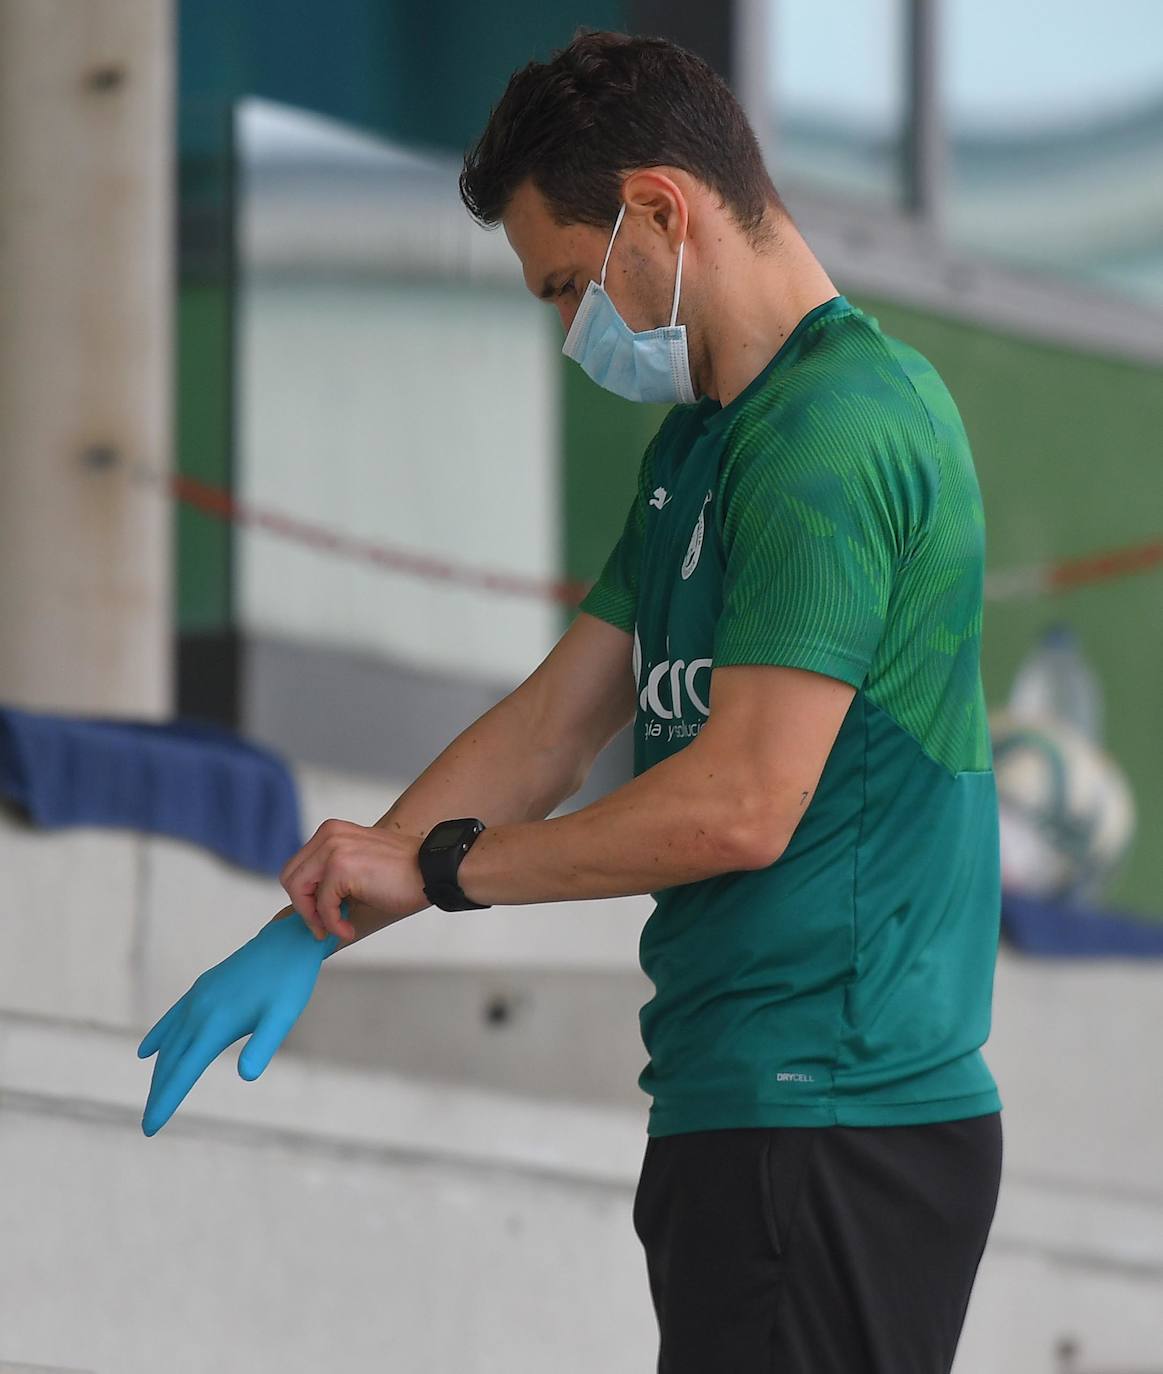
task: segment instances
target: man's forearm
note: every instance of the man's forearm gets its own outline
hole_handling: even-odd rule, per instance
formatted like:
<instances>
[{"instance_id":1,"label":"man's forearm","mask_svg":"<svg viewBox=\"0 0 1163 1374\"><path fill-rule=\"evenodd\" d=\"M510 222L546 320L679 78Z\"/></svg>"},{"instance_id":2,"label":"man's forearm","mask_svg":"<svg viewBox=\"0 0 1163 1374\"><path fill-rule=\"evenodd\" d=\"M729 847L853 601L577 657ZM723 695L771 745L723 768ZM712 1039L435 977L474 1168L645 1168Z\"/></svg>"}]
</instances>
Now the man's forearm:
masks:
<instances>
[{"instance_id":1,"label":"man's forearm","mask_svg":"<svg viewBox=\"0 0 1163 1374\"><path fill-rule=\"evenodd\" d=\"M772 863L779 856L764 839L760 808L729 778L709 773L698 741L658 763L627 784L587 806L560 818L498 825L481 833L459 866L459 883L469 899L486 904L520 904L641 894Z\"/></svg>"},{"instance_id":2,"label":"man's forearm","mask_svg":"<svg viewBox=\"0 0 1163 1374\"><path fill-rule=\"evenodd\" d=\"M580 786L583 763L570 743L546 744L536 738L530 717L518 696L505 697L459 735L400 796L376 825L415 837L416 847L437 822L455 816L477 816L490 827L543 819ZM374 908L350 902L351 918L359 939L383 928L393 920Z\"/></svg>"}]
</instances>

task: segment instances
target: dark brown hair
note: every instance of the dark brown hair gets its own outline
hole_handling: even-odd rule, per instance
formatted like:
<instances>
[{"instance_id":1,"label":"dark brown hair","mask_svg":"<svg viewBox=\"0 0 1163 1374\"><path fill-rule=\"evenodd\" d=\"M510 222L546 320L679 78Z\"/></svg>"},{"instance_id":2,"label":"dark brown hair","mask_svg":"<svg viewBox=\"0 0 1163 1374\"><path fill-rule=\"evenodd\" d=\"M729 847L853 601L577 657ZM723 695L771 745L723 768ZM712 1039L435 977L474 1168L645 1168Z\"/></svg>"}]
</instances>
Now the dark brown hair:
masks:
<instances>
[{"instance_id":1,"label":"dark brown hair","mask_svg":"<svg viewBox=\"0 0 1163 1374\"><path fill-rule=\"evenodd\" d=\"M725 82L701 58L663 39L583 29L547 62L532 62L512 75L477 144L467 152L460 178L460 195L471 214L484 225L498 224L514 192L529 177L541 192L556 222L608 226L618 213L623 175L636 168L666 165L683 169L714 191L754 244L762 241L765 211L782 206L744 112Z\"/></svg>"}]
</instances>

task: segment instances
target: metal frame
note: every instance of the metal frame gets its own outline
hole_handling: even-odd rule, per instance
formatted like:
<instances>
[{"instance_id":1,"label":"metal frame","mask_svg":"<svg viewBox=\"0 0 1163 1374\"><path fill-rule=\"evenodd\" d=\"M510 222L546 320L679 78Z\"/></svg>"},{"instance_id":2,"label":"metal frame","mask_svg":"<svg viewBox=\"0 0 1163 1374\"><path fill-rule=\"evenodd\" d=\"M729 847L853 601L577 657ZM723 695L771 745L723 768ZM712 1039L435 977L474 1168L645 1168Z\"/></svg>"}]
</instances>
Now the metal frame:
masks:
<instances>
[{"instance_id":1,"label":"metal frame","mask_svg":"<svg viewBox=\"0 0 1163 1374\"><path fill-rule=\"evenodd\" d=\"M909 0L905 32L908 90L905 137L905 203L911 215L934 228L938 227L945 200L945 173L948 153L941 98L943 88L939 34L941 0Z\"/></svg>"}]
</instances>

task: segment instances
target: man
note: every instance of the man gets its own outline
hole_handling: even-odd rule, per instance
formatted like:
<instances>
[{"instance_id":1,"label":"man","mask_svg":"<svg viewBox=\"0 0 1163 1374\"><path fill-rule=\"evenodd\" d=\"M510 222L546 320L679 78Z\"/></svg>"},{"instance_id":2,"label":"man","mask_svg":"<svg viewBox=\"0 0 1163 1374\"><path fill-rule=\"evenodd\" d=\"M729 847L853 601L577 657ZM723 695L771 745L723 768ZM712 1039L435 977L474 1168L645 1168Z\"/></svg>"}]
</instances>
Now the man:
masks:
<instances>
[{"instance_id":1,"label":"man","mask_svg":"<svg viewBox=\"0 0 1163 1374\"><path fill-rule=\"evenodd\" d=\"M633 1221L644 1248L666 1374L935 1374L949 1370L995 1205L1001 1161L1000 1100L979 1048L987 1040L1000 899L996 799L979 665L984 536L980 495L961 418L933 367L839 295L780 202L737 101L703 62L664 41L593 32L514 75L462 171L461 196L480 222L503 225L530 289L560 312L567 352L599 383L630 399L675 403L643 456L623 532L570 629L528 680L457 738L373 828L328 820L280 875L294 905L192 989L142 1043L143 1055L160 1050L144 1124L152 1135L224 1045L253 1031L238 1065L246 1078L260 1073L308 997L326 953L436 902L446 908L652 893L657 904L641 936L641 960L656 989L640 1016L650 1060L639 1082L653 1099ZM587 808L545 820L633 716L635 779Z\"/></svg>"}]
</instances>

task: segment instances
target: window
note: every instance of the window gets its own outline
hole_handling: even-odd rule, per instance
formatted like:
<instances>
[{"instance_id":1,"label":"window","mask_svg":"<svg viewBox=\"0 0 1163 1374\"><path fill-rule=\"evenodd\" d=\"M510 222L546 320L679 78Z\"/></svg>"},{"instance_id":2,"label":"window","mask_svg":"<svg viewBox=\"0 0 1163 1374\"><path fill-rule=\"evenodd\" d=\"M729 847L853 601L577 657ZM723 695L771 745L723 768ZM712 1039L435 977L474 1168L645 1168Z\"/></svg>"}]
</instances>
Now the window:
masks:
<instances>
[{"instance_id":1,"label":"window","mask_svg":"<svg viewBox=\"0 0 1163 1374\"><path fill-rule=\"evenodd\" d=\"M845 0L841 3L824 3L820 0L775 0L770 30L774 89L773 175L778 187L793 190L798 185L892 205L899 204L904 186L902 155L907 86L905 54L906 0Z\"/></svg>"},{"instance_id":2,"label":"window","mask_svg":"<svg viewBox=\"0 0 1163 1374\"><path fill-rule=\"evenodd\" d=\"M941 28L945 117L949 140L947 231L962 246L1163 301L1163 6L1156 0L1106 0L1101 4L1047 0L945 0Z\"/></svg>"}]
</instances>

